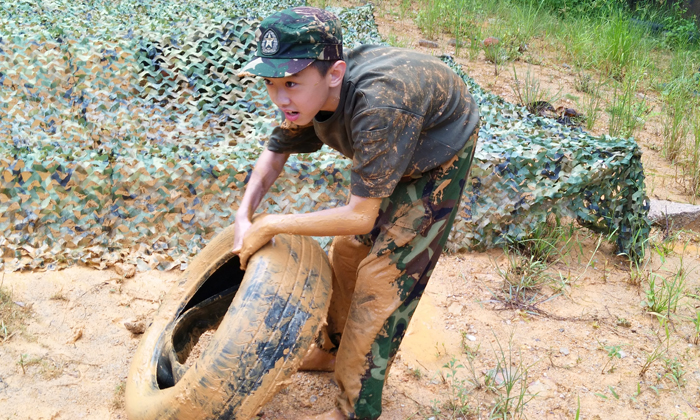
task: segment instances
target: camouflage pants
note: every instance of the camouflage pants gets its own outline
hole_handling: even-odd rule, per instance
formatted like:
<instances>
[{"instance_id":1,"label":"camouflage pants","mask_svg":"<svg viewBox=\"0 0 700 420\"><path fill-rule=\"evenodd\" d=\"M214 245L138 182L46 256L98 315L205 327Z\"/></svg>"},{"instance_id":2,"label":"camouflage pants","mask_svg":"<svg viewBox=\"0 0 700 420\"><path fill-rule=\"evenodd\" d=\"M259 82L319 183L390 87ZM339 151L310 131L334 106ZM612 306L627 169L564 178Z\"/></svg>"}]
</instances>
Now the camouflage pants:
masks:
<instances>
[{"instance_id":1,"label":"camouflage pants","mask_svg":"<svg viewBox=\"0 0 700 420\"><path fill-rule=\"evenodd\" d=\"M393 359L447 239L457 211L473 158L478 132L478 127L472 134L464 148L451 160L418 178L400 182L391 196L383 200L374 229L368 235L335 237L329 254L334 273L332 298L328 316L328 325L321 346L325 351L336 352L336 380L341 392L338 402L340 408L350 419L375 419L380 417L383 385Z\"/></svg>"}]
</instances>

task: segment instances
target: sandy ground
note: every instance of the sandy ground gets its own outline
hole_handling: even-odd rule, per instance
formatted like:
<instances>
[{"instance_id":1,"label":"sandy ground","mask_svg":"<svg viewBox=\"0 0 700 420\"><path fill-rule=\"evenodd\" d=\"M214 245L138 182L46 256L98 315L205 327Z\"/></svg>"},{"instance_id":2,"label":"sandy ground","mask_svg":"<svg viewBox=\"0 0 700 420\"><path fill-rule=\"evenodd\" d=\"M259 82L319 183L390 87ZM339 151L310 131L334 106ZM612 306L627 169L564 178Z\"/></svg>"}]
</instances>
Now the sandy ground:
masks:
<instances>
[{"instance_id":1,"label":"sandy ground","mask_svg":"<svg viewBox=\"0 0 700 420\"><path fill-rule=\"evenodd\" d=\"M597 238L590 232L579 230L581 248L572 249L565 260L550 267L552 277L564 280L542 290L539 316L523 310L504 310L498 298L504 285L496 267L505 267L506 258L501 251L452 255L442 258L422 299L386 383L382 420L417 419L486 418L504 389L499 378L490 389L485 383L497 365L500 344L509 360L503 376L527 371L525 415L532 419L574 419L580 402L580 419L700 419L700 354L690 319L700 306L700 281L697 237L685 235L669 246L675 249L663 261L657 256L645 265L645 272L670 277L683 264L687 274L686 291L669 330L669 340L657 320L643 309L648 280L639 287L631 284L629 263L613 255L613 246L605 243L594 253ZM125 419L123 389L128 367L140 337L125 329L124 321L148 321L179 272L146 272L127 279L111 271L99 271L77 267L58 272L24 273L0 273L2 288L11 291L13 302L27 314L26 323L0 345L0 419ZM292 385L280 392L260 413L263 419L290 419L331 409L337 390L330 373L296 373ZM671 166L660 157L660 122L651 117L637 137L643 149L650 197L685 202L691 201ZM519 72L529 70L538 75L545 88L578 95L573 88L575 72L559 63L543 39L529 50L534 59L513 63ZM512 101L512 69L495 76L492 65L480 57L476 60L458 59L480 84ZM432 54L455 53L443 36L438 49L416 47L421 36L410 22L400 22L377 15L381 33L398 35L406 44ZM664 349L664 356L654 361L644 375L640 375L645 360L656 349ZM599 134L608 130L605 114L592 132ZM673 381L673 365L683 372L678 382ZM456 374L444 366L453 360ZM456 413L455 407L464 407L463 415Z\"/></svg>"},{"instance_id":2,"label":"sandy ground","mask_svg":"<svg viewBox=\"0 0 700 420\"><path fill-rule=\"evenodd\" d=\"M663 361L657 360L642 378L639 374L647 355L659 346L664 334L657 321L642 309L643 291L629 284L628 263L611 255L612 246L604 244L595 255L591 254L597 239L580 230L583 252L571 250L569 264L557 263L550 270L571 276L568 283L558 292L551 288L542 289L543 303L536 306L547 315L534 315L522 310L502 310L498 298L503 283L495 266L505 267L506 258L501 251L452 255L441 259L415 315L387 381L382 419L453 418L448 407L454 392L467 390L470 418L486 418L503 387L490 391L484 387L488 372L496 368L500 342L513 370L522 364L527 373L527 393L531 399L524 412L530 418L572 419L579 400L583 419L676 418L700 418L700 348L692 343L692 325L679 318L689 314L698 301L685 296L673 329L666 358L679 360L684 370L680 388L668 376ZM0 419L124 419L122 387L139 338L124 327L125 320L148 320L179 273L144 272L126 280L112 272L73 267L62 272L32 273L4 273L3 288L12 291L13 301L32 308L25 326L0 346ZM293 419L303 414L319 413L332 407L337 390L330 373L296 373L291 384L264 407L261 414L263 419ZM673 253L663 264L657 259L648 264L658 273L668 275L677 269L681 257ZM685 247L684 266L691 270L699 261L697 244ZM690 275L686 289L697 294L700 289L700 275ZM609 359L606 346L620 346L622 358ZM446 365L454 358L457 362L456 378L450 378ZM473 370L469 367L464 343L475 353ZM481 391L465 381L472 377L482 385Z\"/></svg>"}]
</instances>

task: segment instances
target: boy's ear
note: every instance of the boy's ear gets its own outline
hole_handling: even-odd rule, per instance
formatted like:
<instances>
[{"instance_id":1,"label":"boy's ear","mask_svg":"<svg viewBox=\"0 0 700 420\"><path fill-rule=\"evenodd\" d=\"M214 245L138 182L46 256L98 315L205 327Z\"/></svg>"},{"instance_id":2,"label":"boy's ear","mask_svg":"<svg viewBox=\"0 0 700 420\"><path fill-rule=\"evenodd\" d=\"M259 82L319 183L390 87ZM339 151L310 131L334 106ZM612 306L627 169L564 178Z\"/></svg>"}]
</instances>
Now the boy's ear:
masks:
<instances>
[{"instance_id":1,"label":"boy's ear","mask_svg":"<svg viewBox=\"0 0 700 420\"><path fill-rule=\"evenodd\" d=\"M328 76L330 77L330 87L334 87L338 86L342 83L346 69L346 62L342 60L337 60L331 67L328 72Z\"/></svg>"}]
</instances>

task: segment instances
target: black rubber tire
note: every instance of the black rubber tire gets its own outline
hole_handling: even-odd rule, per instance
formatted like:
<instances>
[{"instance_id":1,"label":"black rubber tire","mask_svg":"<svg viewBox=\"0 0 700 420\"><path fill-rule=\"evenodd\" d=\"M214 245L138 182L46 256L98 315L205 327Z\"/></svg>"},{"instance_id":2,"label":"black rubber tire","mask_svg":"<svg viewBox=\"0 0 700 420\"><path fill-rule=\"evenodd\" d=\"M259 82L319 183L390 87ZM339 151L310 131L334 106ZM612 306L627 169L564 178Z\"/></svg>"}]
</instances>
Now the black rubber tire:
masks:
<instances>
[{"instance_id":1,"label":"black rubber tire","mask_svg":"<svg viewBox=\"0 0 700 420\"><path fill-rule=\"evenodd\" d=\"M220 233L195 257L162 303L152 323L142 338L132 361L126 385L126 413L130 420L173 420L250 419L285 383L298 367L302 358L325 320L331 292L331 270L325 253L312 238L278 234L272 242L252 256L245 272L240 271L238 257L229 253L233 238L233 225ZM218 327L199 358L188 369L183 364L202 332Z\"/></svg>"}]
</instances>

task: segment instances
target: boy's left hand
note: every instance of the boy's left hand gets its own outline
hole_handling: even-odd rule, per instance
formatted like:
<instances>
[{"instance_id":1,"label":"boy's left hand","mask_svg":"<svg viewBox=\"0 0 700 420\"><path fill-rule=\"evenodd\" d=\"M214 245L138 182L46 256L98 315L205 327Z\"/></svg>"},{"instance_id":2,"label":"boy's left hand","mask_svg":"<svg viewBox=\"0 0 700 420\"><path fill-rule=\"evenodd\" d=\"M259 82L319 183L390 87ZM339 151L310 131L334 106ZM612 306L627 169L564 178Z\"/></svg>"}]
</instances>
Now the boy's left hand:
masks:
<instances>
[{"instance_id":1,"label":"boy's left hand","mask_svg":"<svg viewBox=\"0 0 700 420\"><path fill-rule=\"evenodd\" d=\"M264 215L260 215L255 217L254 218L253 223L248 230L247 230L243 239L243 244L238 254L240 261L240 267L243 271L246 269L248 260L252 254L253 254L269 242L274 237L274 233L269 229L269 225L265 220L270 216Z\"/></svg>"}]
</instances>

